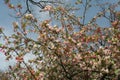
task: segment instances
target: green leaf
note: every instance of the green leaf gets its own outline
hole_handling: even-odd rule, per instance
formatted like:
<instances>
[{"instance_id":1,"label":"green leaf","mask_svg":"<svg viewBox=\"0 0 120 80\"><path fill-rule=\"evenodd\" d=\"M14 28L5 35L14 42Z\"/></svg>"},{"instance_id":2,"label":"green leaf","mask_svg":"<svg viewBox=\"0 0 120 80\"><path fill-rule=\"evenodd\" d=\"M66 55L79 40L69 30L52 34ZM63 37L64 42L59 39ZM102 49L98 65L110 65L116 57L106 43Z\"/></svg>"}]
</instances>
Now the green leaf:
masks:
<instances>
[{"instance_id":1,"label":"green leaf","mask_svg":"<svg viewBox=\"0 0 120 80\"><path fill-rule=\"evenodd\" d=\"M116 70L115 71L116 76L120 71L120 69L118 69Z\"/></svg>"},{"instance_id":2,"label":"green leaf","mask_svg":"<svg viewBox=\"0 0 120 80\"><path fill-rule=\"evenodd\" d=\"M82 4L82 0L78 0L74 3L77 4Z\"/></svg>"},{"instance_id":3,"label":"green leaf","mask_svg":"<svg viewBox=\"0 0 120 80\"><path fill-rule=\"evenodd\" d=\"M1 42L0 44L0 48L2 46Z\"/></svg>"}]
</instances>

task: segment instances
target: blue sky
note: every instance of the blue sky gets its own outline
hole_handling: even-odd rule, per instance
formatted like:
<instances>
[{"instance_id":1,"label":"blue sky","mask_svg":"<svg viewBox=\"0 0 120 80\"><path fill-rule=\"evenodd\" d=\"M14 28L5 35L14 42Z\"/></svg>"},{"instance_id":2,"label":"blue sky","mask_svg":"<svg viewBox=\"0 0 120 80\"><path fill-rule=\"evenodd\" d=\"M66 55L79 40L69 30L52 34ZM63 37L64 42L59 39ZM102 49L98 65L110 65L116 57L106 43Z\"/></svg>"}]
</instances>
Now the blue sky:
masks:
<instances>
[{"instance_id":1,"label":"blue sky","mask_svg":"<svg viewBox=\"0 0 120 80\"><path fill-rule=\"evenodd\" d=\"M8 9L8 7L4 4L4 0L0 0L0 26L4 27L5 29L5 34L9 35L10 34L12 33L12 22L15 21L17 20L9 15L12 14L12 10ZM5 57L0 51L0 70L4 70L8 68L7 67L11 64L11 65L14 64L14 60L10 61L6 61L5 58ZM92 7L94 8L89 9L86 18L87 16L86 23L89 19L90 21L90 18L93 18L97 11L98 13L99 9L96 7ZM49 18L48 17L48 13L42 13L38 14L39 10L36 8L35 14L38 15L38 18L43 19ZM104 19L100 20L102 19L98 20L98 22L101 26L105 27L110 25L108 23L107 20ZM107 1L113 3L119 0L101 0L101 2ZM76 13L78 14L78 15L83 13L83 9L82 9ZM16 3L17 0L12 0L14 4L15 3ZM73 2L74 2L74 0L68 0L66 1ZM0 38L0 44L2 42ZM18 0L21 1L22 3L22 0ZM31 58L30 55L29 57ZM28 58L27 56L26 58Z\"/></svg>"},{"instance_id":2,"label":"blue sky","mask_svg":"<svg viewBox=\"0 0 120 80\"><path fill-rule=\"evenodd\" d=\"M6 34L10 34L11 30L12 32L11 26L12 28L12 22L16 20L14 19L16 18L10 17L10 14L12 14L10 9L8 9L8 7L4 4L4 0L0 0L0 26L1 26L7 29L5 29L6 33Z\"/></svg>"},{"instance_id":3,"label":"blue sky","mask_svg":"<svg viewBox=\"0 0 120 80\"><path fill-rule=\"evenodd\" d=\"M12 23L15 19L9 16L9 15L11 12L4 3L4 0L0 0L0 26L5 28L5 32L6 34L10 34L12 30L11 27L12 29ZM13 60L9 61L5 60L5 57L1 51L0 53L0 70L4 70L8 68L7 67L10 65L11 65L15 64L13 62ZM2 43L1 38L0 39L0 43Z\"/></svg>"}]
</instances>

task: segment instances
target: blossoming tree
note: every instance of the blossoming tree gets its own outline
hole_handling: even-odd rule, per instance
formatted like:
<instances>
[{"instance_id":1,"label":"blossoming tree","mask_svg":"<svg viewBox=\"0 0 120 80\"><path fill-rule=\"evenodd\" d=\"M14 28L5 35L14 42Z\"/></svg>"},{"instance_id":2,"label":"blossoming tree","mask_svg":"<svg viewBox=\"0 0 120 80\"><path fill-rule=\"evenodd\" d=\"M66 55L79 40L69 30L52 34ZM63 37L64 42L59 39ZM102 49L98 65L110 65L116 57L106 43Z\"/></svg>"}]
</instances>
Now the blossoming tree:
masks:
<instances>
[{"instance_id":1,"label":"blossoming tree","mask_svg":"<svg viewBox=\"0 0 120 80\"><path fill-rule=\"evenodd\" d=\"M86 0L85 4L83 0L76 0L74 4L79 5L83 4L85 8L83 16L81 18L77 16L73 13L71 13L71 11L80 10L77 8L73 7L69 7L63 6L64 4L63 3L58 1L58 3L57 3L53 1L43 1L47 5L43 6L42 1L37 2L33 0L24 0L26 1L27 9L25 13L21 13L20 10L22 9L22 5L18 4L19 5L15 6L8 0L5 0L9 8L15 10L17 14L17 17L20 19L19 22L13 22L13 29L14 33L10 36L6 36L1 27L0 29L0 33L6 42L2 45L0 45L1 49L5 50L4 51L4 55L6 55L6 59L8 60L12 58L15 58L17 62L15 66L9 66L9 71L6 71L6 75L9 74L9 79L22 80L95 80L119 80L120 62L119 63L120 57L120 23L119 19L120 15L119 12L114 12L114 10L110 7L111 10L110 13L115 16L111 23L111 26L106 28L99 27L99 26L96 22L97 19L103 17L107 18L108 17L104 14L108 12L105 10L104 12L100 12L87 23L85 23L86 15L87 8L91 7L89 6L88 6L92 0ZM49 11L50 13L51 19L48 19L43 21L39 21L31 12L29 4L30 3L37 6L43 10L41 11ZM24 56L28 55L26 54L31 54L35 57L26 62ZM56 25L51 24L52 21L56 21L55 22ZM30 37L31 33L34 36ZM113 7L116 8L117 6Z\"/></svg>"}]
</instances>

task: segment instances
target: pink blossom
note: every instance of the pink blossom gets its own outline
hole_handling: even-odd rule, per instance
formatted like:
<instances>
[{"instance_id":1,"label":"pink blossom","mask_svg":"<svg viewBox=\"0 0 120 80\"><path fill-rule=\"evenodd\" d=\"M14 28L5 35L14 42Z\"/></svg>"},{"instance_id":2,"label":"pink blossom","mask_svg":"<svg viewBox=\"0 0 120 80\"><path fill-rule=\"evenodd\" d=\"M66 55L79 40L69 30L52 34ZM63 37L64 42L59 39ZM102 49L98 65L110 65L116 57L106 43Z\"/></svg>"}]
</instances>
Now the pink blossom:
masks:
<instances>
[{"instance_id":1,"label":"pink blossom","mask_svg":"<svg viewBox=\"0 0 120 80\"><path fill-rule=\"evenodd\" d=\"M44 10L46 11L50 11L54 8L52 6L48 5L46 6L45 6Z\"/></svg>"}]
</instances>

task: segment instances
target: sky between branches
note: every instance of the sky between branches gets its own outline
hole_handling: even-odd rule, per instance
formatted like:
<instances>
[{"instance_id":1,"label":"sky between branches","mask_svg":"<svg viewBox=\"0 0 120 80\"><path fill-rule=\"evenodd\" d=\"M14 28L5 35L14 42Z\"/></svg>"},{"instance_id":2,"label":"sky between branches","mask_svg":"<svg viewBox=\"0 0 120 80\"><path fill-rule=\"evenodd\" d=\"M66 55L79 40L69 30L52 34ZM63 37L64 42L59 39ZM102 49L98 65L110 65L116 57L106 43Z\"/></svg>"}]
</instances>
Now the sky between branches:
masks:
<instances>
[{"instance_id":1,"label":"sky between branches","mask_svg":"<svg viewBox=\"0 0 120 80\"><path fill-rule=\"evenodd\" d=\"M12 33L12 22L15 21L17 20L15 18L10 16L12 13L13 15L13 11L8 8L4 3L4 0L0 0L0 27L4 27L5 31L6 34L9 35ZM1 51L0 53L0 70L6 70L9 65L13 65L15 62L15 60L14 59L10 61L5 60L5 57ZM90 20L90 19L94 17L99 10L100 9L94 6L92 8L87 11L86 18L87 16L86 22ZM48 18L49 16L49 14L47 13L39 13L39 9L34 8L36 9L35 12L35 13L41 20L44 19L44 20ZM108 27L109 25L107 21L108 20L103 19L99 19L101 20L98 20L98 22L100 25L100 26L104 27ZM84 9L82 6L81 9L74 14L81 15L82 15ZM119 0L101 0L103 4L105 2L103 1L108 1L109 2L114 3ZM65 0L72 4L73 3L76 1L74 0ZM27 60L32 57L30 56L32 55L27 55L29 56L26 56L26 60ZM18 1L16 0L12 0L13 3L15 3ZM0 39L0 43L2 43L3 42L1 38ZM95 0L93 0L92 4L93 2L93 5ZM76 6L79 7L81 6ZM17 0L19 1L21 0ZM86 0L82 0L84 1ZM21 1L22 3L22 0Z\"/></svg>"}]
</instances>

